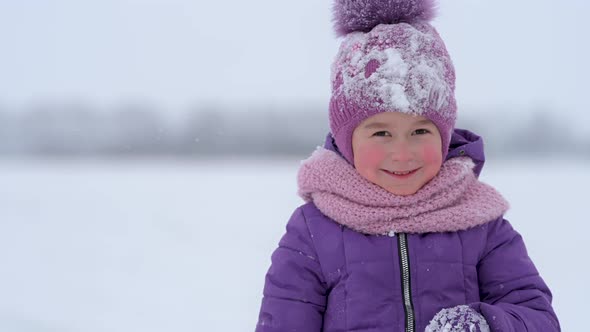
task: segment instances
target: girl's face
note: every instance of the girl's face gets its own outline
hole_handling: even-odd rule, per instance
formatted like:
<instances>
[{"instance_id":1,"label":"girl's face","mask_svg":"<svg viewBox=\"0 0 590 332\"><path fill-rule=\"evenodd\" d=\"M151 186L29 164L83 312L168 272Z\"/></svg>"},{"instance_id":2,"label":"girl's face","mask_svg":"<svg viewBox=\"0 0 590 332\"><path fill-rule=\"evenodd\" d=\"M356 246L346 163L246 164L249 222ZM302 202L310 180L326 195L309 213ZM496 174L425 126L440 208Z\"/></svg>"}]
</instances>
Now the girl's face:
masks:
<instances>
[{"instance_id":1,"label":"girl's face","mask_svg":"<svg viewBox=\"0 0 590 332\"><path fill-rule=\"evenodd\" d=\"M436 126L425 117L412 115L396 112L383 112L367 118L353 131L352 144L354 159L354 166L361 176L373 183L396 195L411 195L415 193L435 176L440 170L442 163L442 143L440 134Z\"/></svg>"}]
</instances>

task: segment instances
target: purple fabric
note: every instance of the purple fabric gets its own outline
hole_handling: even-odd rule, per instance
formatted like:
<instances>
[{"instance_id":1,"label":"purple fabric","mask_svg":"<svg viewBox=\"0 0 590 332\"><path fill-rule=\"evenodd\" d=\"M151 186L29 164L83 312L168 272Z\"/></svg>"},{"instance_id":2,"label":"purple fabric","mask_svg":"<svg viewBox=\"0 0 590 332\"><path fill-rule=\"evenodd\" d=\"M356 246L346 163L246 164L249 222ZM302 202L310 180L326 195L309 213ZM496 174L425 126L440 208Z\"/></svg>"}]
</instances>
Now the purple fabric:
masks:
<instances>
[{"instance_id":1,"label":"purple fabric","mask_svg":"<svg viewBox=\"0 0 590 332\"><path fill-rule=\"evenodd\" d=\"M348 331L404 331L405 325L398 247L398 236L377 236L365 235L339 225L321 213L312 202L297 208L287 225L287 230L272 257L272 264L266 276L263 299L256 331L261 332L282 331L325 332ZM559 323L551 306L552 295L528 256L522 239L506 220L501 218L465 231L443 233L407 234L411 279L411 285L416 331L423 331L436 314L443 309L465 304L482 314L488 322L491 331L540 331L547 332L560 331ZM481 139L466 131L455 132L455 149L466 151L462 155L476 156L482 166L484 160Z\"/></svg>"},{"instance_id":2,"label":"purple fabric","mask_svg":"<svg viewBox=\"0 0 590 332\"><path fill-rule=\"evenodd\" d=\"M353 162L352 136L356 127L366 119L376 114L384 112L398 112L426 117L436 125L441 135L443 159L447 150L456 119L457 107L454 93L455 87L455 72L450 56L442 39L434 27L424 21L411 24L380 24L367 33L351 33L344 38L332 66L332 91L329 107L330 129L344 158Z\"/></svg>"},{"instance_id":3,"label":"purple fabric","mask_svg":"<svg viewBox=\"0 0 590 332\"><path fill-rule=\"evenodd\" d=\"M478 177L485 163L484 146L483 139L479 136L467 130L456 128L452 135L448 153L446 160L452 158L465 155L470 157L476 165L474 169L476 175Z\"/></svg>"},{"instance_id":4,"label":"purple fabric","mask_svg":"<svg viewBox=\"0 0 590 332\"><path fill-rule=\"evenodd\" d=\"M399 0L336 0L333 7L334 17L334 29L339 37L354 31L362 31L367 32L377 25L383 23L390 24L404 22L411 23L421 21L430 21L435 15L435 5L434 0L419 0L415 1Z\"/></svg>"},{"instance_id":5,"label":"purple fabric","mask_svg":"<svg viewBox=\"0 0 590 332\"><path fill-rule=\"evenodd\" d=\"M272 258L272 264L267 274L257 332L282 331L328 332L335 331L404 331L405 324L397 236L368 236L340 226L323 215L311 202L295 211L287 226L287 230ZM482 314L488 322L492 331L561 331L551 305L551 294L528 256L522 239L506 220L501 219L461 232L408 235L412 294L416 331L424 331L430 320L442 309L467 304Z\"/></svg>"}]
</instances>

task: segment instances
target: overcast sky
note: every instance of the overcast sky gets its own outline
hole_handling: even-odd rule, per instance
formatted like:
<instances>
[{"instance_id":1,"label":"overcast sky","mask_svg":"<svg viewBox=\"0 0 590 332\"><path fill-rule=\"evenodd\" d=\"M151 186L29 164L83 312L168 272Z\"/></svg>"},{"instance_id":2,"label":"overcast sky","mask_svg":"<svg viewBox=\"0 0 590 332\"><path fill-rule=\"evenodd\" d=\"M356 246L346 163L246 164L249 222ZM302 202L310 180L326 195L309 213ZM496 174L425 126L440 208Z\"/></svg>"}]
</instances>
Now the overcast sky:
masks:
<instances>
[{"instance_id":1,"label":"overcast sky","mask_svg":"<svg viewBox=\"0 0 590 332\"><path fill-rule=\"evenodd\" d=\"M51 0L0 1L0 106L20 105L32 102L56 102L74 100L105 104L146 100L170 110L203 103L328 103L330 66L339 44L332 31L331 18L331 0L236 0L216 1L194 0ZM457 70L457 98L460 105L489 109L502 106L517 107L524 110L536 107L558 109L565 114L582 116L590 120L589 85L585 79L590 76L590 49L588 42L590 3L585 0L494 0L441 0L438 18L433 22L447 45Z\"/></svg>"}]
</instances>

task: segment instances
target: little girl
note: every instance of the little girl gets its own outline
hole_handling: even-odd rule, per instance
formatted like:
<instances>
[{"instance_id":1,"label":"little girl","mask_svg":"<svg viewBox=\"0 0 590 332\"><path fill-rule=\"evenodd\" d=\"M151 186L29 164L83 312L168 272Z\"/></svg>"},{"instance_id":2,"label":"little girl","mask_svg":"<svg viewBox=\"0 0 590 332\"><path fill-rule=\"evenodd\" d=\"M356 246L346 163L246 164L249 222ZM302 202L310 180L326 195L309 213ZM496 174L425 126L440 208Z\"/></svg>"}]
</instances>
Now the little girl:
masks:
<instances>
[{"instance_id":1,"label":"little girl","mask_svg":"<svg viewBox=\"0 0 590 332\"><path fill-rule=\"evenodd\" d=\"M551 306L551 293L528 256L522 238L503 217L509 206L497 191L477 179L484 162L482 139L468 131L456 129L455 72L443 41L429 22L433 15L433 0L336 0L334 7L336 32L344 37L332 68L332 94L329 110L331 131L323 148L319 148L301 166L298 176L299 193L307 203L296 209L288 223L286 231L272 257L272 264L266 276L263 300L256 331L327 331L544 331L560 331L558 320Z\"/></svg>"}]
</instances>

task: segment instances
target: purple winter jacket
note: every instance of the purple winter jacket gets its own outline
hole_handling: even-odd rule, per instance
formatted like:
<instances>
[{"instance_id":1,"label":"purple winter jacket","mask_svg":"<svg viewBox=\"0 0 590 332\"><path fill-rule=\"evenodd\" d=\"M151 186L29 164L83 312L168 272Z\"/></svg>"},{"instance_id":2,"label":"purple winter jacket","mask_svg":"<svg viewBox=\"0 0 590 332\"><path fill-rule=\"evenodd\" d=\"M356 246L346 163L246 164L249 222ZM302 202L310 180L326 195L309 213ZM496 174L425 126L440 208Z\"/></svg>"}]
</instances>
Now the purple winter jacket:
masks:
<instances>
[{"instance_id":1,"label":"purple winter jacket","mask_svg":"<svg viewBox=\"0 0 590 332\"><path fill-rule=\"evenodd\" d=\"M505 219L501 218L467 230L447 233L399 234L392 236L378 236L361 234L339 224L322 214L313 203L307 203L295 210L287 225L286 232L272 256L272 264L266 276L263 299L256 332L293 331L311 332L370 331L424 331L429 322L441 309L467 303L485 317L492 331L560 331L558 320L551 306L552 295L528 256L523 240ZM455 129L447 159L465 155L471 157L476 164L475 170L478 175L485 162L482 139L469 131ZM402 283L402 270L409 272L409 303L405 304ZM407 248L408 268L400 261ZM335 150L329 135L325 147ZM405 238L407 246L402 245Z\"/></svg>"}]
</instances>

